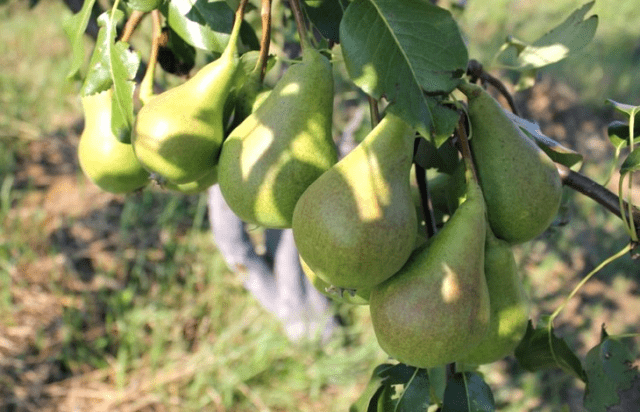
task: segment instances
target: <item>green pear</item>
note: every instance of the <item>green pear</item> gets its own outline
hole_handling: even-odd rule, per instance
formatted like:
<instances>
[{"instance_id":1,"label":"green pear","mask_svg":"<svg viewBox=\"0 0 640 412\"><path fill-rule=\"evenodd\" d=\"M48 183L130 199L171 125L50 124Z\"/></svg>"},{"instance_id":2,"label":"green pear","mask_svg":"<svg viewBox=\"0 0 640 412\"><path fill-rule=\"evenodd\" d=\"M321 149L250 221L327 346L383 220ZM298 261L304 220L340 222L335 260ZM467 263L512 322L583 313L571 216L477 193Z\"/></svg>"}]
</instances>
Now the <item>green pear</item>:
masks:
<instances>
[{"instance_id":1,"label":"green pear","mask_svg":"<svg viewBox=\"0 0 640 412\"><path fill-rule=\"evenodd\" d=\"M361 289L356 291L342 290L334 287L317 276L304 261L301 257L299 259L303 272L312 285L321 293L326 296L337 302L359 305L367 305L369 301L370 290L365 290Z\"/></svg>"},{"instance_id":2,"label":"green pear","mask_svg":"<svg viewBox=\"0 0 640 412\"><path fill-rule=\"evenodd\" d=\"M181 193L186 194L194 194L202 192L207 189L211 186L217 183L217 167L210 169L209 173L197 180L192 182L177 184L170 181L166 181L163 186L168 189Z\"/></svg>"},{"instance_id":3,"label":"green pear","mask_svg":"<svg viewBox=\"0 0 640 412\"><path fill-rule=\"evenodd\" d=\"M559 209L562 193L562 183L554 163L546 154L511 121L497 101L480 86L464 83L458 87L468 98L468 111L471 127L471 135L470 144L478 172L480 183L486 200L489 223L495 235L511 244L523 243L537 237L551 224Z\"/></svg>"},{"instance_id":4,"label":"green pear","mask_svg":"<svg viewBox=\"0 0 640 412\"><path fill-rule=\"evenodd\" d=\"M424 246L414 251L407 262L394 276L372 289L370 297L370 313L375 334L382 349L397 360L416 367L429 368L456 361L477 346L487 331L490 318L490 307L489 294L484 272L486 213L482 192L475 180L471 180L467 186L466 199L457 209L441 230Z\"/></svg>"},{"instance_id":5,"label":"green pear","mask_svg":"<svg viewBox=\"0 0 640 412\"><path fill-rule=\"evenodd\" d=\"M291 227L294 208L298 200L306 188L337 161L337 152L332 137L333 89L332 67L327 58L311 47L305 47L301 63L291 66L258 108L230 133L223 146L219 161L219 183L222 194L231 209L241 220L270 228L284 228Z\"/></svg>"},{"instance_id":6,"label":"green pear","mask_svg":"<svg viewBox=\"0 0 640 412\"><path fill-rule=\"evenodd\" d=\"M130 144L120 142L111 130L112 106L112 88L106 91L81 98L85 119L85 125L78 146L78 156L80 165L84 173L89 179L103 190L114 193L125 193L141 188L149 183L149 174L138 161Z\"/></svg>"},{"instance_id":7,"label":"green pear","mask_svg":"<svg viewBox=\"0 0 640 412\"><path fill-rule=\"evenodd\" d=\"M152 98L137 114L132 143L137 157L147 169L177 184L193 182L212 172L211 168L216 167L224 135L223 115L225 104L233 85L239 66L239 59L237 49L237 41L241 23L235 22L227 47L219 58L205 66L194 76L184 83Z\"/></svg>"},{"instance_id":8,"label":"green pear","mask_svg":"<svg viewBox=\"0 0 640 412\"><path fill-rule=\"evenodd\" d=\"M517 265L510 245L506 242L495 237L489 228L486 235L485 252L485 275L489 292L491 316L487 334L473 350L458 361L471 364L485 364L499 360L512 353L526 332L529 316L529 300L517 271Z\"/></svg>"},{"instance_id":9,"label":"green pear","mask_svg":"<svg viewBox=\"0 0 640 412\"><path fill-rule=\"evenodd\" d=\"M347 289L369 289L388 278L401 268L414 248L417 229L417 218L411 192L409 179L412 162L414 135L413 130L400 118L392 113L388 113L356 148L313 182L300 198L294 209L292 226L295 241L300 255L312 270L325 281L337 287Z\"/></svg>"}]
</instances>

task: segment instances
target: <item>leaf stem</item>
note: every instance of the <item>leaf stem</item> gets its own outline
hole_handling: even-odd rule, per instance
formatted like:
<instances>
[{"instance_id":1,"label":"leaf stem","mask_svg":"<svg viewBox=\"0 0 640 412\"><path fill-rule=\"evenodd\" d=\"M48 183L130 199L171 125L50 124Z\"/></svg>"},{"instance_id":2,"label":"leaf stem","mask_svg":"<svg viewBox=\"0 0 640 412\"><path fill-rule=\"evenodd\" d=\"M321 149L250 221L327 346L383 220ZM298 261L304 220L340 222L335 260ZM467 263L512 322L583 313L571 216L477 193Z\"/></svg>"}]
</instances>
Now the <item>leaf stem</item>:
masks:
<instances>
[{"instance_id":1,"label":"leaf stem","mask_svg":"<svg viewBox=\"0 0 640 412\"><path fill-rule=\"evenodd\" d=\"M464 161L467 168L471 173L472 178L475 182L479 183L476 169L473 160L469 144L468 137L465 126L467 115L466 117L466 113L464 116L460 115L458 123L456 127L456 135L460 144L460 148L462 155Z\"/></svg>"}]
</instances>

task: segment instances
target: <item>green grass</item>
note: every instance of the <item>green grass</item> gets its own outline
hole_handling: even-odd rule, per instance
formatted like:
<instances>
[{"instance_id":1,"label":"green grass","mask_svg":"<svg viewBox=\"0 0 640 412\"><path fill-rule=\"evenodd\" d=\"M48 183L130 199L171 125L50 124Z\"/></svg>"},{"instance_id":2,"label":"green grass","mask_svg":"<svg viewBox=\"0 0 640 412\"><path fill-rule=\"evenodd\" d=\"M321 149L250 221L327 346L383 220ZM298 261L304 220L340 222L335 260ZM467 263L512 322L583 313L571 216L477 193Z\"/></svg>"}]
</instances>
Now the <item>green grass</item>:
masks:
<instances>
[{"instance_id":1,"label":"green grass","mask_svg":"<svg viewBox=\"0 0 640 412\"><path fill-rule=\"evenodd\" d=\"M344 411L358 397L373 367L386 359L375 340L366 307L336 307L347 323L326 346L311 342L298 345L289 344L279 323L245 291L238 276L229 271L214 245L206 221L204 197L175 196L152 188L126 197L115 197L103 208L59 222L60 229L86 228L98 233L97 241L108 239L110 260L95 260L86 283L82 283L73 257L56 267L56 258L66 253L65 245L42 235L50 217L44 209L33 209L31 197L39 191L30 181L14 186L32 144L60 133L73 135L73 122L81 117L77 95L78 85L65 82L70 51L59 22L68 14L61 2L44 2L31 11L16 0L0 7L0 54L0 233L0 329L23 325L12 292L40 289L56 297L54 323L40 325L34 332L28 348L16 357L40 365L58 365L61 372L51 384L73 391L65 379L78 378L82 388L97 391L93 401L114 411L137 405L185 411ZM546 241L536 241L517 250L539 313L549 312L558 298L549 295L548 285L561 276L565 294L577 278L623 245L619 220L603 214L593 202L580 196L572 196L573 219L569 226L560 228ZM630 54L632 37L639 38L640 16L630 2L622 2L614 9L599 1L593 10L601 16L597 40L581 55L550 70L556 76L570 80L586 100L614 96L631 102L640 85L632 76ZM561 21L582 2L557 1L541 10L534 2L471 2L465 19L472 57L489 58L507 32L529 41ZM558 410L575 382L565 375L550 373L525 373L512 364L502 363L481 368L503 410ZM627 258L604 270L599 278L621 292L629 288L636 266ZM50 277L40 284L21 274L20 268L50 260L54 262ZM598 237L597 247L585 251L582 242L586 235ZM622 74L603 83L598 73L610 73L613 67ZM588 328L576 328L572 343L593 332ZM584 312L591 318L601 316L602 306L595 305ZM582 59L590 52L598 59L596 65ZM47 402L60 405L66 398L53 396ZM575 272L557 273L559 266ZM574 68L580 76L566 76Z\"/></svg>"}]
</instances>

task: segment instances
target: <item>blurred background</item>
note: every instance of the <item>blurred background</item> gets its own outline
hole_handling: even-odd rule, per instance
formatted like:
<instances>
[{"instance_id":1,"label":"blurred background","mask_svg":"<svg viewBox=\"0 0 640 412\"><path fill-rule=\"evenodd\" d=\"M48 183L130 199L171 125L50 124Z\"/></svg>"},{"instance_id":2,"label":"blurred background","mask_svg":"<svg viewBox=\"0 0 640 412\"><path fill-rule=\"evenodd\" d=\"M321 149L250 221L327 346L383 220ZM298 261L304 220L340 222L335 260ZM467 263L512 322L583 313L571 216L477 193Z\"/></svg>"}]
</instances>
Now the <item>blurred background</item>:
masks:
<instances>
[{"instance_id":1,"label":"blurred background","mask_svg":"<svg viewBox=\"0 0 640 412\"><path fill-rule=\"evenodd\" d=\"M345 411L361 392L375 366L387 359L375 341L367 307L335 305L343 323L328 342L290 343L279 322L256 302L217 252L207 221L206 195L183 196L152 188L127 196L104 193L85 179L77 164L76 150L83 123L77 84L65 80L71 53L61 22L71 14L61 0L42 0L33 8L24 0L0 0L0 411ZM606 136L606 124L619 117L604 102L607 98L635 105L640 104L640 11L636 1L597 2L591 12L600 15L596 39L579 53L542 71L534 89L515 96L524 116L540 124L544 133L586 156L582 171L600 183L611 166L613 149ZM583 276L627 243L621 222L584 197L567 192L567 205L560 219L542 238L516 248L516 255L528 290L534 302L533 319L554 311ZM627 256L608 266L583 288L556 320L557 333L582 357L598 342L602 323L610 334L637 332L640 321L639 267ZM524 0L470 1L459 17L472 57L488 65L507 34L532 42L586 2L562 0L546 3ZM525 372L510 358L481 368L501 411L557 411L567 404L570 411L582 411L583 384L560 371ZM337 61L336 133L363 104L358 93L345 78L343 66ZM146 21L140 28L140 52L146 53L144 38L149 28ZM626 340L637 357L639 339ZM361 123L359 133L367 133L368 114ZM640 204L640 190L634 190L635 204ZM174 84L177 79L166 77L159 81ZM88 53L93 47L92 39L86 39ZM617 188L615 176L609 188Z\"/></svg>"}]
</instances>

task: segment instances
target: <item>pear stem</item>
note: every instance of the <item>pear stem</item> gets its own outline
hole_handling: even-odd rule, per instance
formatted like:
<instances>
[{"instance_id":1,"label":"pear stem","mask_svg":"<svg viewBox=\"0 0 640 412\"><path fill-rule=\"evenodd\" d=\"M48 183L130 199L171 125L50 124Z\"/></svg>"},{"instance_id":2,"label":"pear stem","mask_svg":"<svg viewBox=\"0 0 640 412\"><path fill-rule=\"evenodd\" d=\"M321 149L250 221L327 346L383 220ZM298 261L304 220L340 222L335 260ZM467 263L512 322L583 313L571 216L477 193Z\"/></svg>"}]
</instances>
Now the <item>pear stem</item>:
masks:
<instances>
[{"instance_id":1,"label":"pear stem","mask_svg":"<svg viewBox=\"0 0 640 412\"><path fill-rule=\"evenodd\" d=\"M307 31L304 16L300 6L299 0L291 0L289 1L296 23L297 29L300 39L300 44L303 51L305 47L311 47L310 42L307 36Z\"/></svg>"},{"instance_id":2,"label":"pear stem","mask_svg":"<svg viewBox=\"0 0 640 412\"><path fill-rule=\"evenodd\" d=\"M477 183L479 182L476 169L473 160L465 127L466 117L461 115L458 122L456 129L456 133L458 137L460 144L461 151L463 159L468 170L471 171L471 178Z\"/></svg>"},{"instance_id":3,"label":"pear stem","mask_svg":"<svg viewBox=\"0 0 640 412\"><path fill-rule=\"evenodd\" d=\"M124 27L123 32L121 36L120 41L124 42L128 42L136 28L146 13L138 10L134 10L129 17Z\"/></svg>"},{"instance_id":4,"label":"pear stem","mask_svg":"<svg viewBox=\"0 0 640 412\"><path fill-rule=\"evenodd\" d=\"M140 84L139 98L143 105L147 104L150 99L154 97L153 88L153 84L158 55L158 51L162 37L163 37L161 26L161 16L159 10L155 10L151 12L153 25L152 32L153 35L152 40L152 44L147 69L143 78Z\"/></svg>"},{"instance_id":5,"label":"pear stem","mask_svg":"<svg viewBox=\"0 0 640 412\"><path fill-rule=\"evenodd\" d=\"M260 70L260 82L264 80L269 53L271 32L271 0L262 0L261 7L261 14L262 30L260 46L260 53L256 65L255 70Z\"/></svg>"},{"instance_id":6,"label":"pear stem","mask_svg":"<svg viewBox=\"0 0 640 412\"><path fill-rule=\"evenodd\" d=\"M241 0L237 10L236 11L233 26L229 38L229 42L227 46L223 52L221 57L229 58L229 57L238 55L238 41L240 30L242 23L246 6L248 0Z\"/></svg>"},{"instance_id":7,"label":"pear stem","mask_svg":"<svg viewBox=\"0 0 640 412\"><path fill-rule=\"evenodd\" d=\"M416 180L418 185L422 208L421 209L423 213L425 221L425 230L427 238L433 237L437 231L433 214L433 206L430 194L428 188L428 183L426 177L426 170L421 166L414 162L416 173ZM419 139L415 139L415 148L414 152L419 148Z\"/></svg>"},{"instance_id":8,"label":"pear stem","mask_svg":"<svg viewBox=\"0 0 640 412\"><path fill-rule=\"evenodd\" d=\"M379 110L378 101L371 96L367 95L370 111L371 125L373 129L378 123L379 123L381 119Z\"/></svg>"}]
</instances>

